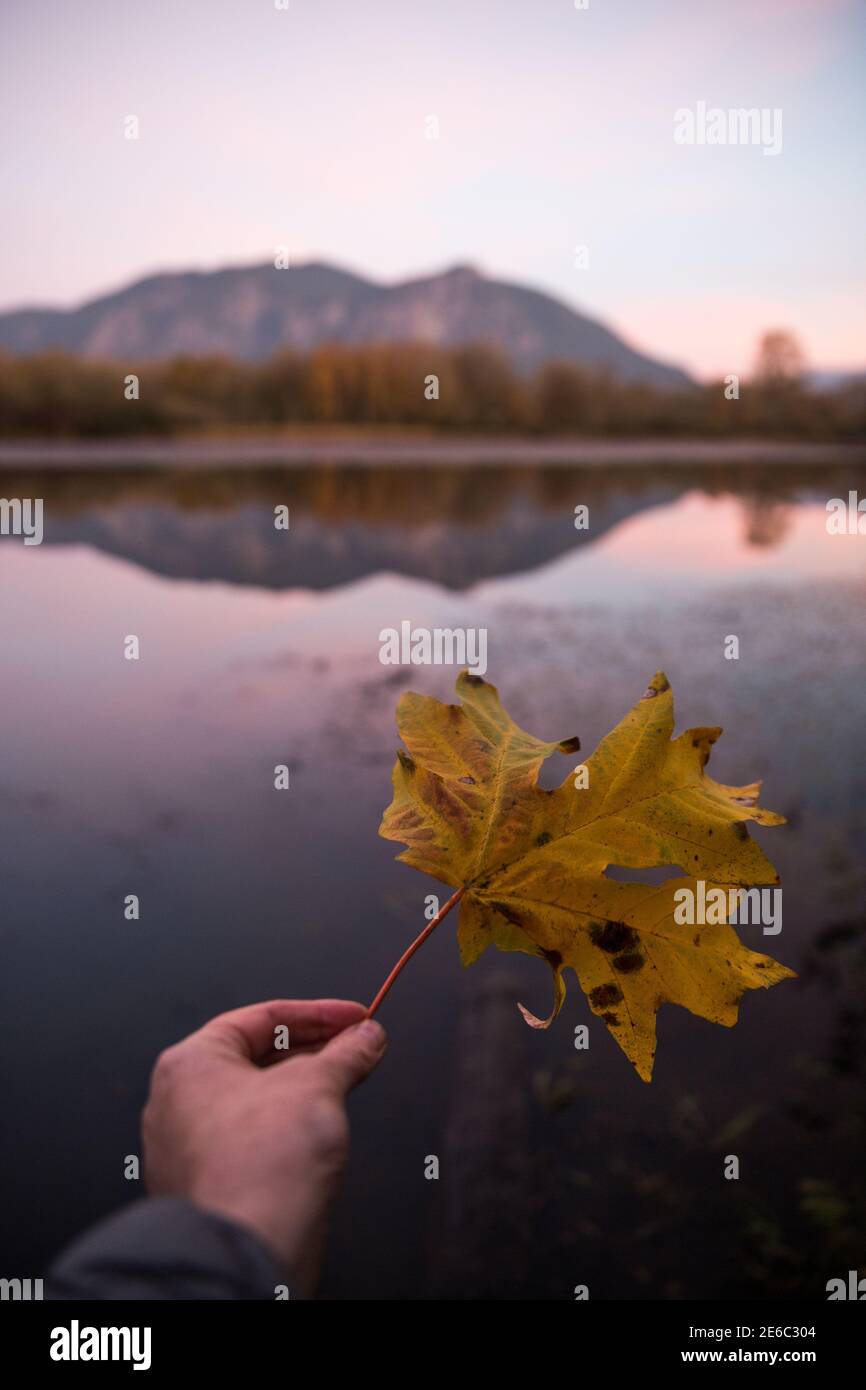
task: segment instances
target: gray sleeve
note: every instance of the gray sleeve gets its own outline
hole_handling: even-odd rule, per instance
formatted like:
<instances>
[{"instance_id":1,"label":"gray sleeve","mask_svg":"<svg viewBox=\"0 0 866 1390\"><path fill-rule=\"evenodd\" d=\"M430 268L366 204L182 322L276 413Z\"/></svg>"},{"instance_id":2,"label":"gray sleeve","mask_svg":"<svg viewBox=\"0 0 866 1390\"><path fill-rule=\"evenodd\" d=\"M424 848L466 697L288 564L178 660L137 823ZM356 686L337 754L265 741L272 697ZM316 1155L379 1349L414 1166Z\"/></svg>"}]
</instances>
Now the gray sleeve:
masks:
<instances>
[{"instance_id":1,"label":"gray sleeve","mask_svg":"<svg viewBox=\"0 0 866 1390\"><path fill-rule=\"evenodd\" d=\"M45 1282L45 1297L64 1300L274 1300L276 1288L287 1281L272 1255L251 1231L179 1198L151 1198L138 1201L85 1232L56 1258Z\"/></svg>"}]
</instances>

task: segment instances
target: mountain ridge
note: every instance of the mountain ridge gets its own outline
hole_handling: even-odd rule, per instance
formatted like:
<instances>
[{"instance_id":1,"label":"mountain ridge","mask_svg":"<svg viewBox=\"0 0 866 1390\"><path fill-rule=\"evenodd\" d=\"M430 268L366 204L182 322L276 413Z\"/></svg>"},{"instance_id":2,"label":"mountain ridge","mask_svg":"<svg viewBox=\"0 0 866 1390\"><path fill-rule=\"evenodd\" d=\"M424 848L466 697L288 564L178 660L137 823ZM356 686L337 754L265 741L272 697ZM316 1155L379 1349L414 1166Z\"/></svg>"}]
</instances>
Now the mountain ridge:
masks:
<instances>
[{"instance_id":1,"label":"mountain ridge","mask_svg":"<svg viewBox=\"0 0 866 1390\"><path fill-rule=\"evenodd\" d=\"M251 361L265 359L283 347L305 352L330 341L355 346L375 342L427 341L445 348L483 341L497 345L519 369L529 371L548 361L563 360L594 369L608 369L623 380L672 387L691 384L684 370L638 351L600 321L583 314L541 290L488 277L470 264L456 264L440 272L389 283L378 282L328 262L315 260L280 270L269 263L201 270L156 272L69 309L29 306L0 313L0 348L16 355L59 348L93 358L156 359L183 354L224 354Z\"/></svg>"}]
</instances>

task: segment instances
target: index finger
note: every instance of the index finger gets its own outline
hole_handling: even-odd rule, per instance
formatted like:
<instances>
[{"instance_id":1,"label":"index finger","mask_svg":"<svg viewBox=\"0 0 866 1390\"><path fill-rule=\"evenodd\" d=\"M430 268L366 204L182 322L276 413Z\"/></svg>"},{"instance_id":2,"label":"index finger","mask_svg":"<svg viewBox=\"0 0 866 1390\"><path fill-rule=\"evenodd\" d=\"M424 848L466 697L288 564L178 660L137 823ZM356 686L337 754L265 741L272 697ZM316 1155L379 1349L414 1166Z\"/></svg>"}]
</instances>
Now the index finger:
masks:
<instances>
[{"instance_id":1,"label":"index finger","mask_svg":"<svg viewBox=\"0 0 866 1390\"><path fill-rule=\"evenodd\" d=\"M201 1042L226 1047L231 1051L252 1061L262 1060L273 1052L276 1029L284 1025L289 1031L289 1051L294 1045L307 1047L325 1042L350 1025L359 1022L366 1014L366 1007L358 1002L330 999L314 1000L273 1000L247 1006L217 1016L204 1025L197 1035Z\"/></svg>"}]
</instances>

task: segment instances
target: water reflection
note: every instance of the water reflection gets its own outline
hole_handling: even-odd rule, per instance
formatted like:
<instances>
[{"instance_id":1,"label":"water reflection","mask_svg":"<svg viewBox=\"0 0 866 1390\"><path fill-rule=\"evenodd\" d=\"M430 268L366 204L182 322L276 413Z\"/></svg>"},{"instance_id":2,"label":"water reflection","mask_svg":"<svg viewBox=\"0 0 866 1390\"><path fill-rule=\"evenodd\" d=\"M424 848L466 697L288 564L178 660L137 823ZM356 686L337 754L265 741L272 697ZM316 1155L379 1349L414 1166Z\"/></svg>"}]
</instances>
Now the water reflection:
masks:
<instances>
[{"instance_id":1,"label":"water reflection","mask_svg":"<svg viewBox=\"0 0 866 1390\"><path fill-rule=\"evenodd\" d=\"M530 569L583 546L592 546L628 518L673 502L694 489L707 498L735 496L749 517L744 529L750 546L774 546L782 540L790 507L810 499L822 507L827 497L846 493L858 474L852 467L685 465L674 467L487 466L479 469L458 466L249 468L243 471L217 470L103 469L75 473L51 471L3 474L4 495L44 496L47 544L86 544L174 578L217 579L278 589L292 587L326 588L387 570L461 590L482 579ZM273 527L273 507L282 504L291 507L291 542ZM574 530L574 507L581 502L590 508L590 529Z\"/></svg>"},{"instance_id":2,"label":"water reflection","mask_svg":"<svg viewBox=\"0 0 866 1390\"><path fill-rule=\"evenodd\" d=\"M573 987L558 1031L528 1033L512 1001L543 1009L550 982L537 961L484 959L464 976L450 929L436 934L386 1002L392 1045L380 1076L354 1104L355 1155L336 1225L325 1291L332 1297L570 1297L580 1281L597 1297L816 1296L865 1249L862 986L866 767L862 714L865 654L863 543L825 533L823 501L857 482L829 474L631 473L503 468L472 475L461 469L44 476L47 544L38 549L0 542L2 763L0 767L0 880L3 884L0 1082L17 1127L0 1150L0 1179L17 1197L1 1214L9 1266L32 1270L74 1228L130 1196L120 1160L135 1149L137 1113L153 1053L215 1010L273 994L370 996L421 921L425 894L439 887L393 861L394 848L376 837L395 745L394 701L406 685L449 699L452 670L383 668L378 661L378 631L401 623L488 626L491 672L514 716L543 738L578 733L587 752L663 666L678 696L678 722L725 725L713 769L726 782L764 776L766 802L791 820L765 844L783 873L785 930L772 949L801 979L745 1002L735 1030L716 1029L674 1008L662 1010L656 1082L645 1088L602 1030L593 1029L589 1057L573 1052L573 1027L590 1016ZM275 762L289 763L293 790L282 800L272 789ZM281 501L292 506L291 533L274 535L270 512ZM126 633L139 634L143 659L133 667L120 656ZM722 1182L723 1153L740 1154L743 1182ZM141 924L122 921L125 893L141 895ZM444 1158L439 1184L423 1181L424 1156ZM591 532L574 532L576 503L590 505ZM740 635L740 663L722 660L722 641ZM0 493L15 496L22 482L5 476Z\"/></svg>"}]
</instances>

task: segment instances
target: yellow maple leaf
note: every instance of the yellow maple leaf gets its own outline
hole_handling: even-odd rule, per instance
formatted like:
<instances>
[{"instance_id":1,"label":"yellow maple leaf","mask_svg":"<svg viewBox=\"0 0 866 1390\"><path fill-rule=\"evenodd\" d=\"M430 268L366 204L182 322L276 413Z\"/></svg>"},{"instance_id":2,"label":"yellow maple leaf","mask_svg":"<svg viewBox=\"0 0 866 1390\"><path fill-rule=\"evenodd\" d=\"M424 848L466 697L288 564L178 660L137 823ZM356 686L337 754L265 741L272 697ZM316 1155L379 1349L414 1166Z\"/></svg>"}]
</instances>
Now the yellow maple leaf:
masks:
<instances>
[{"instance_id":1,"label":"yellow maple leaf","mask_svg":"<svg viewBox=\"0 0 866 1390\"><path fill-rule=\"evenodd\" d=\"M780 882L772 865L745 827L749 819L770 827L785 819L758 806L759 783L733 788L714 781L704 771L719 728L695 728L673 738L673 696L667 677L658 672L641 699L587 760L584 779L569 773L558 788L548 791L537 786L540 766L553 752L575 752L579 741L544 742L521 730L503 709L495 686L464 671L456 680L460 706L408 692L400 698L397 725L408 753L399 752L393 775L394 798L384 815L379 834L408 846L398 858L460 890L458 938L463 964L472 964L489 945L541 956L554 970L554 1007L549 1019L541 1020L519 1006L532 1027L548 1027L565 997L564 969L573 969L594 1013L601 1017L644 1081L651 1079L656 1043L656 1015L661 1003L673 1002L708 1020L731 1027L737 1020L739 998L748 989L768 987L794 974L784 966L743 946L730 923L735 890ZM684 889L706 895L720 888L728 905L711 924L682 925L675 914ZM675 865L689 873L655 885L613 880L605 872L611 864L633 869Z\"/></svg>"}]
</instances>

